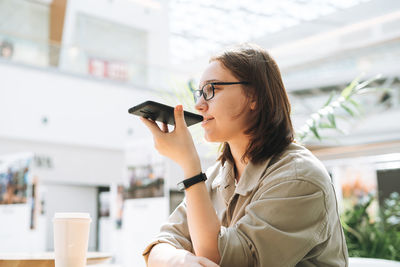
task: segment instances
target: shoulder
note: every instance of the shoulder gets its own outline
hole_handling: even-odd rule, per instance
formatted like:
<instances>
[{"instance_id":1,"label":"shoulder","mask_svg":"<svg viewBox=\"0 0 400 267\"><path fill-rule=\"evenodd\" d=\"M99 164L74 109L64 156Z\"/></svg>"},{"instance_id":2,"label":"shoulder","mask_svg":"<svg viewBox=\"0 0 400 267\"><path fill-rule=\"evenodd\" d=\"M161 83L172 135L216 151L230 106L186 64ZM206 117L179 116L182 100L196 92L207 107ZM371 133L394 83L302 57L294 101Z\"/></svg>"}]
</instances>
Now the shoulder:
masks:
<instances>
[{"instance_id":1,"label":"shoulder","mask_svg":"<svg viewBox=\"0 0 400 267\"><path fill-rule=\"evenodd\" d=\"M318 192L322 194L325 202L333 203L335 196L334 191L330 177L327 171L323 165L309 150L298 144L292 143L282 153L271 158L267 167L261 177L254 195L255 199L275 197L283 198L310 195Z\"/></svg>"},{"instance_id":2,"label":"shoulder","mask_svg":"<svg viewBox=\"0 0 400 267\"><path fill-rule=\"evenodd\" d=\"M331 183L330 177L326 169L320 161L306 148L296 143L292 143L280 154L272 158L266 171L262 179L263 184L268 184L270 185L293 181L304 181L313 184L317 187L326 190L330 187Z\"/></svg>"}]
</instances>

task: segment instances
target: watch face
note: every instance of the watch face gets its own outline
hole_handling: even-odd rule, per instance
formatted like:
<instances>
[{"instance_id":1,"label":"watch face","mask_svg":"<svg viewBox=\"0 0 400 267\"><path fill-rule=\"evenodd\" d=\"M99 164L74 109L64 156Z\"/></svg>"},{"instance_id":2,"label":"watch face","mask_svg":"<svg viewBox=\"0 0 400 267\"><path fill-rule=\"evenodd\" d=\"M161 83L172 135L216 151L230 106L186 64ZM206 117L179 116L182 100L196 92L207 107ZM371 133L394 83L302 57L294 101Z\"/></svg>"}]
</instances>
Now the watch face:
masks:
<instances>
[{"instance_id":1,"label":"watch face","mask_svg":"<svg viewBox=\"0 0 400 267\"><path fill-rule=\"evenodd\" d=\"M184 186L183 182L179 182L177 185L179 191L184 191L185 190L185 186Z\"/></svg>"}]
</instances>

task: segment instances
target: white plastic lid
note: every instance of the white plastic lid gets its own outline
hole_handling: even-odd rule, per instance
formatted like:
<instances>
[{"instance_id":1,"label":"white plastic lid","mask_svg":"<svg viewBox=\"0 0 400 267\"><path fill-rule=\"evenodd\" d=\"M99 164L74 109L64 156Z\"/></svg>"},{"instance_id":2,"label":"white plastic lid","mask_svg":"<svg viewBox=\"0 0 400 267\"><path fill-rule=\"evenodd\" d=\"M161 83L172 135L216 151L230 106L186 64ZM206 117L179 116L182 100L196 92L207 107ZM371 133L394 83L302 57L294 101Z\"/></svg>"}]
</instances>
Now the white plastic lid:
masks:
<instances>
[{"instance_id":1,"label":"white plastic lid","mask_svg":"<svg viewBox=\"0 0 400 267\"><path fill-rule=\"evenodd\" d=\"M88 213L80 213L74 212L76 213L68 212L63 212L59 213L55 213L54 215L54 219L64 219L68 218L68 219L72 218L77 219L90 219L90 214Z\"/></svg>"}]
</instances>

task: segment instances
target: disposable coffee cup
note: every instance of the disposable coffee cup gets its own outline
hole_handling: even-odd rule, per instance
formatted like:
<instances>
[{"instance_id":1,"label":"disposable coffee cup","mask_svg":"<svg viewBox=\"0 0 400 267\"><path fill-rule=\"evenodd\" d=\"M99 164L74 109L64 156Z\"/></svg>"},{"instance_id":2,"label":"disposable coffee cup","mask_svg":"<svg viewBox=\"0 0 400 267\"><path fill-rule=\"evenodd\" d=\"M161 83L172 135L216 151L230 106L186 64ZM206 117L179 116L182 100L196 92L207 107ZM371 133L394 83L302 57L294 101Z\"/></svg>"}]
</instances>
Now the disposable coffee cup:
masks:
<instances>
[{"instance_id":1,"label":"disposable coffee cup","mask_svg":"<svg viewBox=\"0 0 400 267\"><path fill-rule=\"evenodd\" d=\"M54 234L55 265L55 267L86 267L86 256L87 252L91 219L89 213L55 213L53 220Z\"/></svg>"}]
</instances>

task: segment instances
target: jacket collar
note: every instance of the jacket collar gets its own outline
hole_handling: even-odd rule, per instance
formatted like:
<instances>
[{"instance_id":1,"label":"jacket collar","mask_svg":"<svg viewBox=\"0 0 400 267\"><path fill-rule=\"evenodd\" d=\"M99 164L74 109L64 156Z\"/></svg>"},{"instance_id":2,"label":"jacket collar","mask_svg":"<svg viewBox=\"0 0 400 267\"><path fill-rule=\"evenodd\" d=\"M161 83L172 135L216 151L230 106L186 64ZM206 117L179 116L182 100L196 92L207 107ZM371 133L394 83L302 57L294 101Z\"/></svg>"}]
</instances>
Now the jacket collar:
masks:
<instances>
[{"instance_id":1,"label":"jacket collar","mask_svg":"<svg viewBox=\"0 0 400 267\"><path fill-rule=\"evenodd\" d=\"M268 166L271 159L272 158L270 158L265 161L261 163L255 164L251 162L249 162L245 168L243 173L239 180L239 182L236 187L235 193L245 196L251 192L257 186L259 181L265 172Z\"/></svg>"},{"instance_id":2,"label":"jacket collar","mask_svg":"<svg viewBox=\"0 0 400 267\"><path fill-rule=\"evenodd\" d=\"M234 192L243 196L244 196L251 192L255 187L258 183L258 182L265 172L270 162L271 158L270 158L265 161L261 163L257 164L250 162L246 166L237 186L235 187L234 170L233 166L230 162L226 161L224 165L220 168L220 172L214 180L212 184L213 189L219 187L227 203Z\"/></svg>"},{"instance_id":3,"label":"jacket collar","mask_svg":"<svg viewBox=\"0 0 400 267\"><path fill-rule=\"evenodd\" d=\"M224 165L220 167L220 170L217 176L214 180L212 184L212 188L217 190L221 192L222 197L224 198L225 204L228 204L234 192L235 188L234 169L232 164L226 161Z\"/></svg>"}]
</instances>

